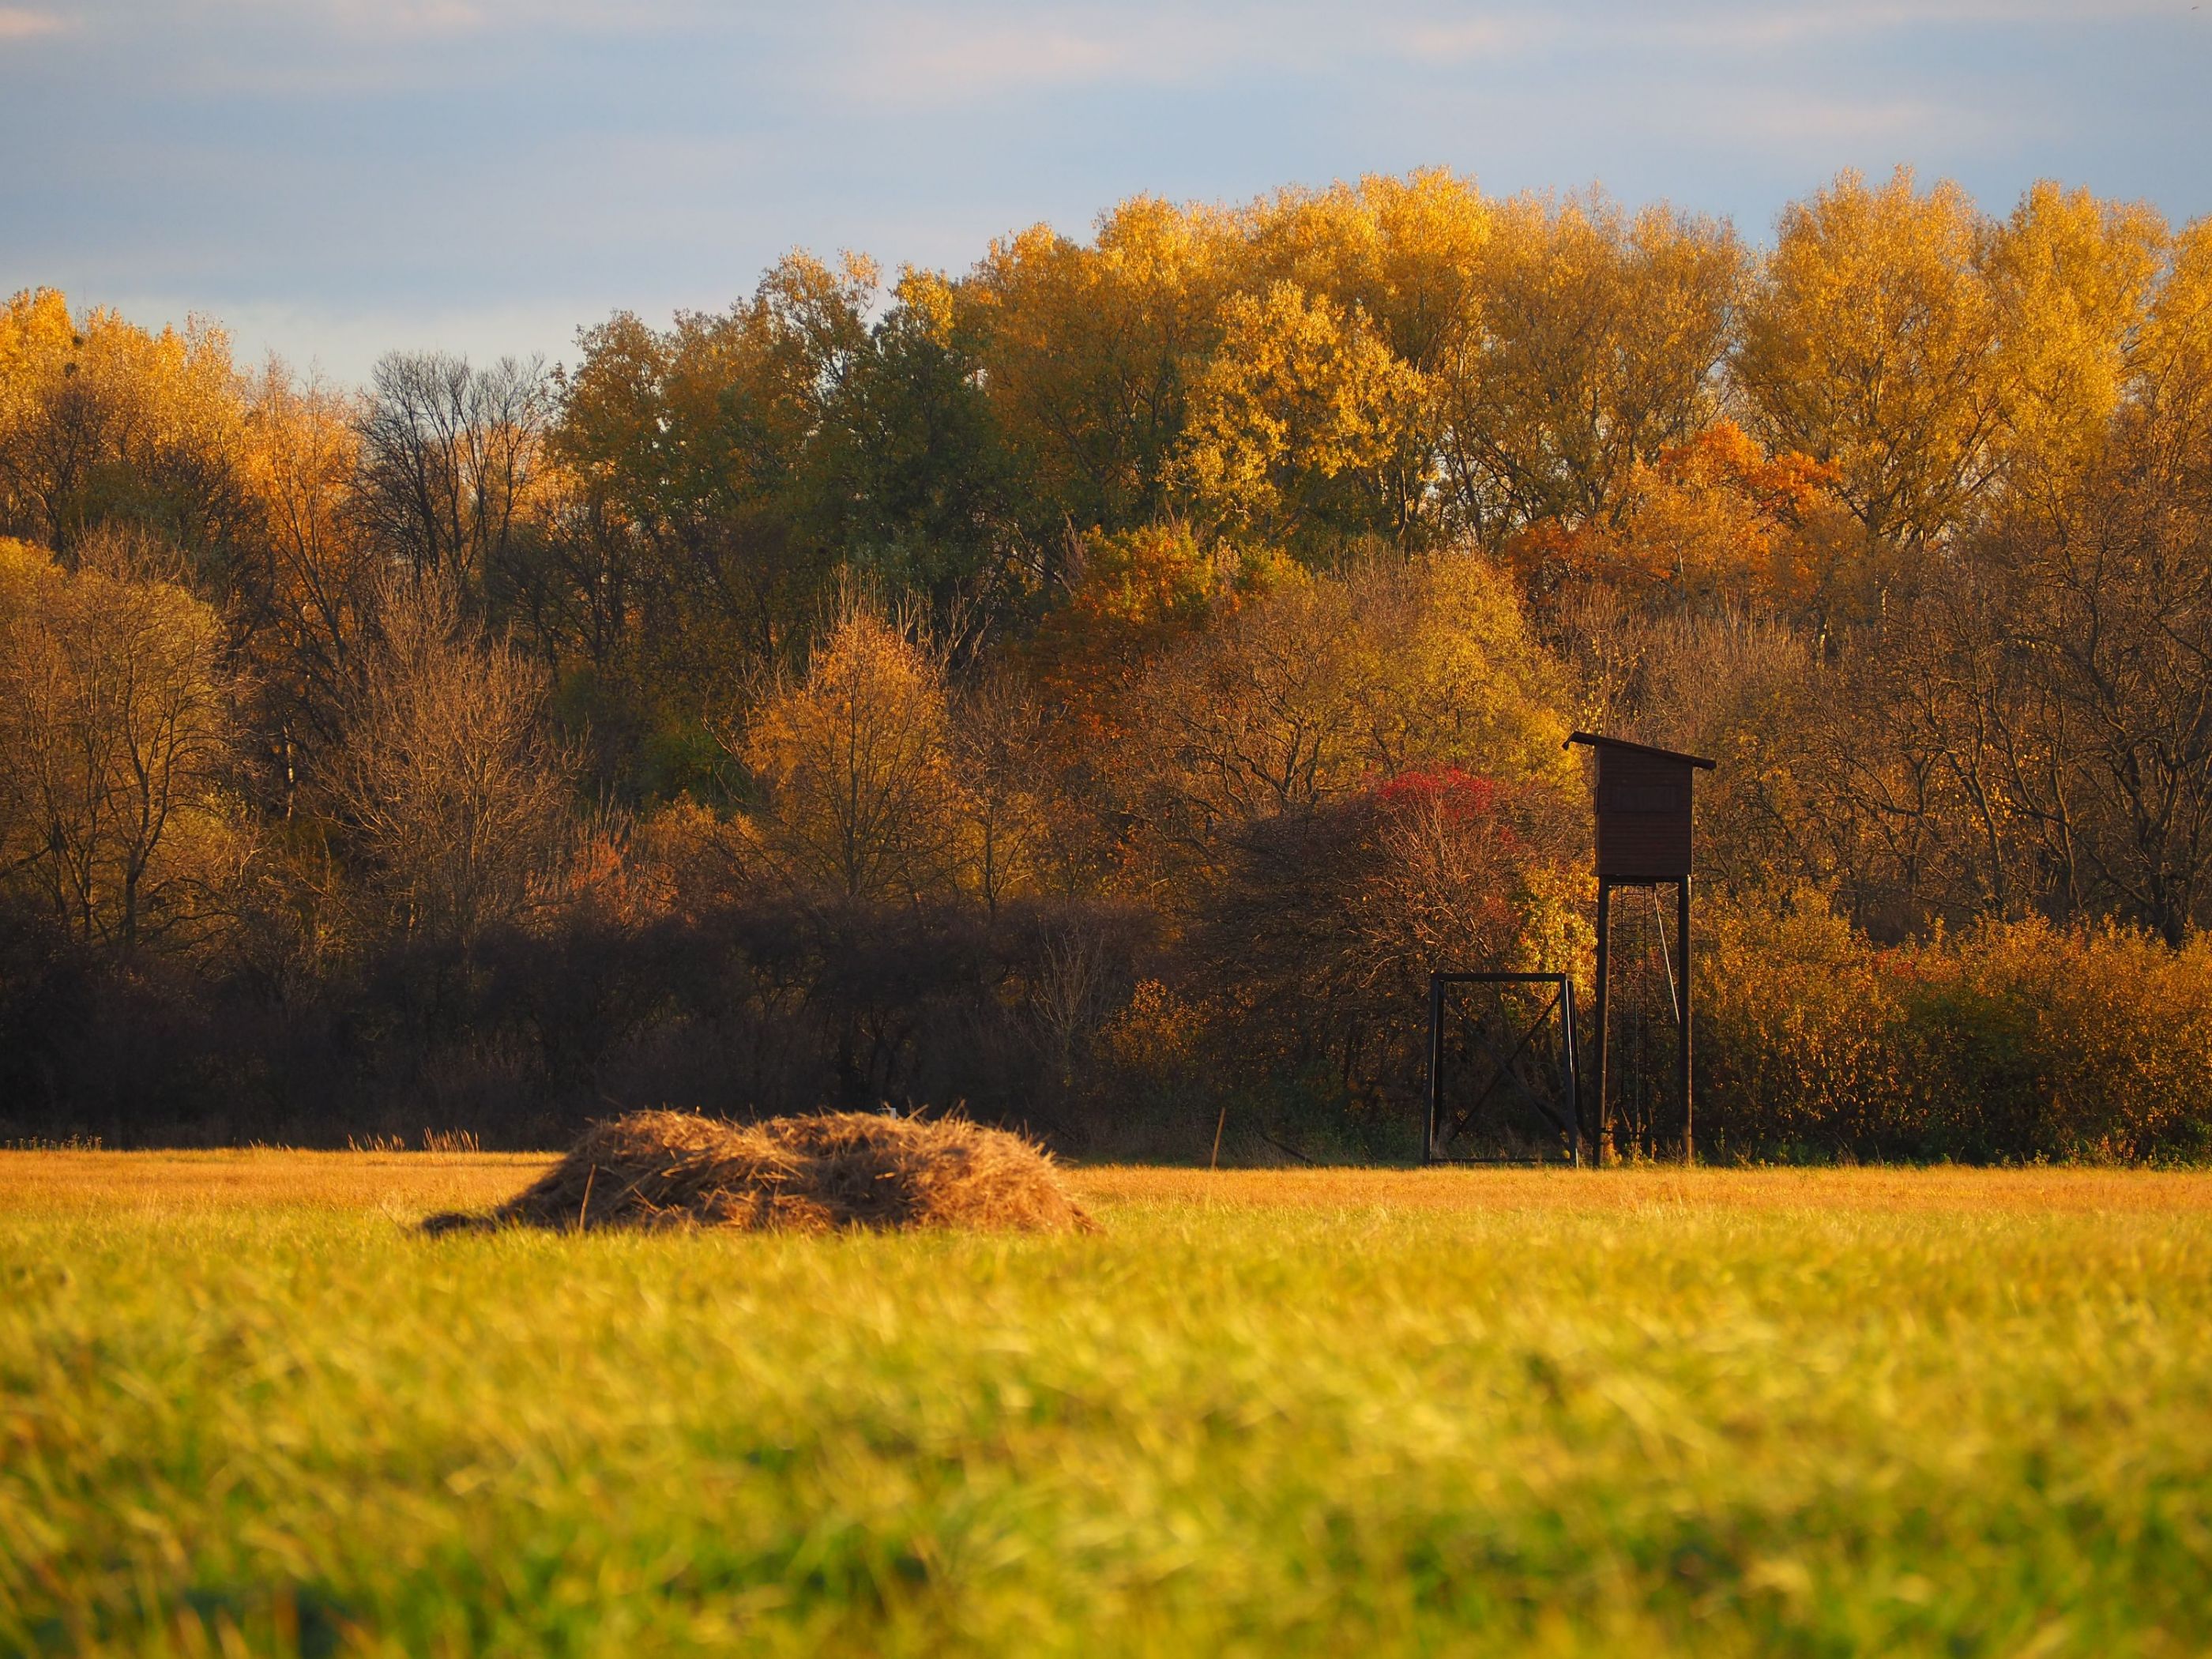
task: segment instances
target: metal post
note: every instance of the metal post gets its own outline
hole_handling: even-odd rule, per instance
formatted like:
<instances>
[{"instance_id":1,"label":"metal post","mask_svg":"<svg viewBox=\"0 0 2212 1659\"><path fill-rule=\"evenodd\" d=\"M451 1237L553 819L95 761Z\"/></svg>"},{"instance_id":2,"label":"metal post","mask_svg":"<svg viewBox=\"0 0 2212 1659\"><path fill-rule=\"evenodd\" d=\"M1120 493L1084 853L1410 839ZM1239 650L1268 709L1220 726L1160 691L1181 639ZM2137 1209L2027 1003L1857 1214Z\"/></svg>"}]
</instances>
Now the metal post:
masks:
<instances>
[{"instance_id":1,"label":"metal post","mask_svg":"<svg viewBox=\"0 0 2212 1659\"><path fill-rule=\"evenodd\" d=\"M1435 1161L1437 1132L1443 1108L1443 1070L1444 981L1442 972L1432 972L1431 976L1429 1019L1429 1102L1423 1161L1425 1164Z\"/></svg>"},{"instance_id":2,"label":"metal post","mask_svg":"<svg viewBox=\"0 0 2212 1659\"><path fill-rule=\"evenodd\" d=\"M1611 882L1600 878L1596 914L1595 1002L1596 1047L1595 1074L1595 1083L1592 1135L1594 1163L1603 1165L1613 1146L1608 1090L1608 986Z\"/></svg>"},{"instance_id":3,"label":"metal post","mask_svg":"<svg viewBox=\"0 0 2212 1659\"><path fill-rule=\"evenodd\" d=\"M1563 974L1560 983L1563 1079L1573 1132L1570 1149L1571 1167L1581 1168L1586 1127L1583 1115L1579 1082L1579 1059L1577 1048L1576 1008L1571 976Z\"/></svg>"},{"instance_id":4,"label":"metal post","mask_svg":"<svg viewBox=\"0 0 2212 1659\"><path fill-rule=\"evenodd\" d=\"M1682 1158L1686 1165L1694 1161L1692 1070L1693 1000L1692 992L1691 930L1692 878L1685 874L1678 884L1677 943L1680 958L1680 1006L1678 1037L1678 1068L1683 1113Z\"/></svg>"}]
</instances>

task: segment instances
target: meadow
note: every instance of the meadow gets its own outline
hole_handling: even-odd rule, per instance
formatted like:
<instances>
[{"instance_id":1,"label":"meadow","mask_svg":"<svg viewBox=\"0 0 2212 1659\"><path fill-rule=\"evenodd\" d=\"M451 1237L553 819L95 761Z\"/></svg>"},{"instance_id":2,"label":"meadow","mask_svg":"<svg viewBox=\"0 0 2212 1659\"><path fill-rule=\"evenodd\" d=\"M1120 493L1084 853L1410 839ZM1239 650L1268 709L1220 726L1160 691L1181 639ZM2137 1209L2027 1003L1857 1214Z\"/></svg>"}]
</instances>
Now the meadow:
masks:
<instances>
[{"instance_id":1,"label":"meadow","mask_svg":"<svg viewBox=\"0 0 2212 1659\"><path fill-rule=\"evenodd\" d=\"M1101 1231L1074 1237L415 1236L422 1213L512 1193L543 1160L422 1154L0 1154L0 1653L1659 1653L2153 1654L2202 1651L2212 1624L2212 1176L2129 1170L1073 1171Z\"/></svg>"}]
</instances>

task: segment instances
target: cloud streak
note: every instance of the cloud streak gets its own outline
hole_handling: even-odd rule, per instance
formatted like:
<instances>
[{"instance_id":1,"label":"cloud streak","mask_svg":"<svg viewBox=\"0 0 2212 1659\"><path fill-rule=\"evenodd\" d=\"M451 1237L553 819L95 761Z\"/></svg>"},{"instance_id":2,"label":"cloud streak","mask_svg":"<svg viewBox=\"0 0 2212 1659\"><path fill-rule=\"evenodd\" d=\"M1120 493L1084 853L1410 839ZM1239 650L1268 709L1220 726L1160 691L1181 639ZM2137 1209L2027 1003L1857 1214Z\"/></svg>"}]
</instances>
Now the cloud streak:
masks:
<instances>
[{"instance_id":1,"label":"cloud streak","mask_svg":"<svg viewBox=\"0 0 2212 1659\"><path fill-rule=\"evenodd\" d=\"M27 40L68 33L70 27L69 21L52 13L14 6L0 6L0 42Z\"/></svg>"}]
</instances>

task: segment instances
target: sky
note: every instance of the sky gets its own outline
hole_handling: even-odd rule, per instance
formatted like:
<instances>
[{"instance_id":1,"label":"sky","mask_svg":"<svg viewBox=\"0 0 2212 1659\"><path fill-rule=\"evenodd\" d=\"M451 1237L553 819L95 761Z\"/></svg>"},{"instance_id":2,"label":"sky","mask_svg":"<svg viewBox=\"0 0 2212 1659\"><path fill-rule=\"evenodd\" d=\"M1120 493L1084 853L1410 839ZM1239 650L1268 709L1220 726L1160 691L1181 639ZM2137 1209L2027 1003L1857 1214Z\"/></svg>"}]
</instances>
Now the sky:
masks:
<instances>
[{"instance_id":1,"label":"sky","mask_svg":"<svg viewBox=\"0 0 2212 1659\"><path fill-rule=\"evenodd\" d=\"M46 285L151 325L198 314L228 326L242 361L272 352L337 381L360 380L386 349L574 358L574 331L623 308L664 324L677 308L724 308L788 248L857 249L897 264L965 269L998 237L1042 221L1074 235L1129 194L1237 202L1273 189L1440 164L1472 175L1492 194L1600 185L1632 206L1663 198L1768 240L1778 210L1848 167L1954 179L1997 213L2040 176L2156 205L2177 222L2212 212L2212 12L2189 0L1819 0L1819 3L1580 0L1518 3L951 0L0 0L0 293Z\"/></svg>"}]
</instances>

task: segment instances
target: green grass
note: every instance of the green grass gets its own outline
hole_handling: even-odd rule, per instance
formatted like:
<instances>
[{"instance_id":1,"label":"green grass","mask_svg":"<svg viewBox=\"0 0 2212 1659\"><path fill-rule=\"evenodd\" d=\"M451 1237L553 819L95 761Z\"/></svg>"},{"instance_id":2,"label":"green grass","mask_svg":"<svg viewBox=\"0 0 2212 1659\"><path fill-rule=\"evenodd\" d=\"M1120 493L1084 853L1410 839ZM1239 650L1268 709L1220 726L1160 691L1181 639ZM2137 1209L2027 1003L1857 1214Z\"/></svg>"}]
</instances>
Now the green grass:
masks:
<instances>
[{"instance_id":1,"label":"green grass","mask_svg":"<svg viewBox=\"0 0 2212 1659\"><path fill-rule=\"evenodd\" d=\"M2060 1212L2025 1202L1900 1207L1851 1200L1732 1206L1717 1174L1681 1200L1507 1204L1211 1208L1186 1198L1103 1199L1101 1235L1058 1239L494 1236L422 1241L375 1207L33 1202L0 1210L0 1651L1116 1653L2175 1653L2202 1650L2212 1626L2212 1215L2199 1208Z\"/></svg>"}]
</instances>

